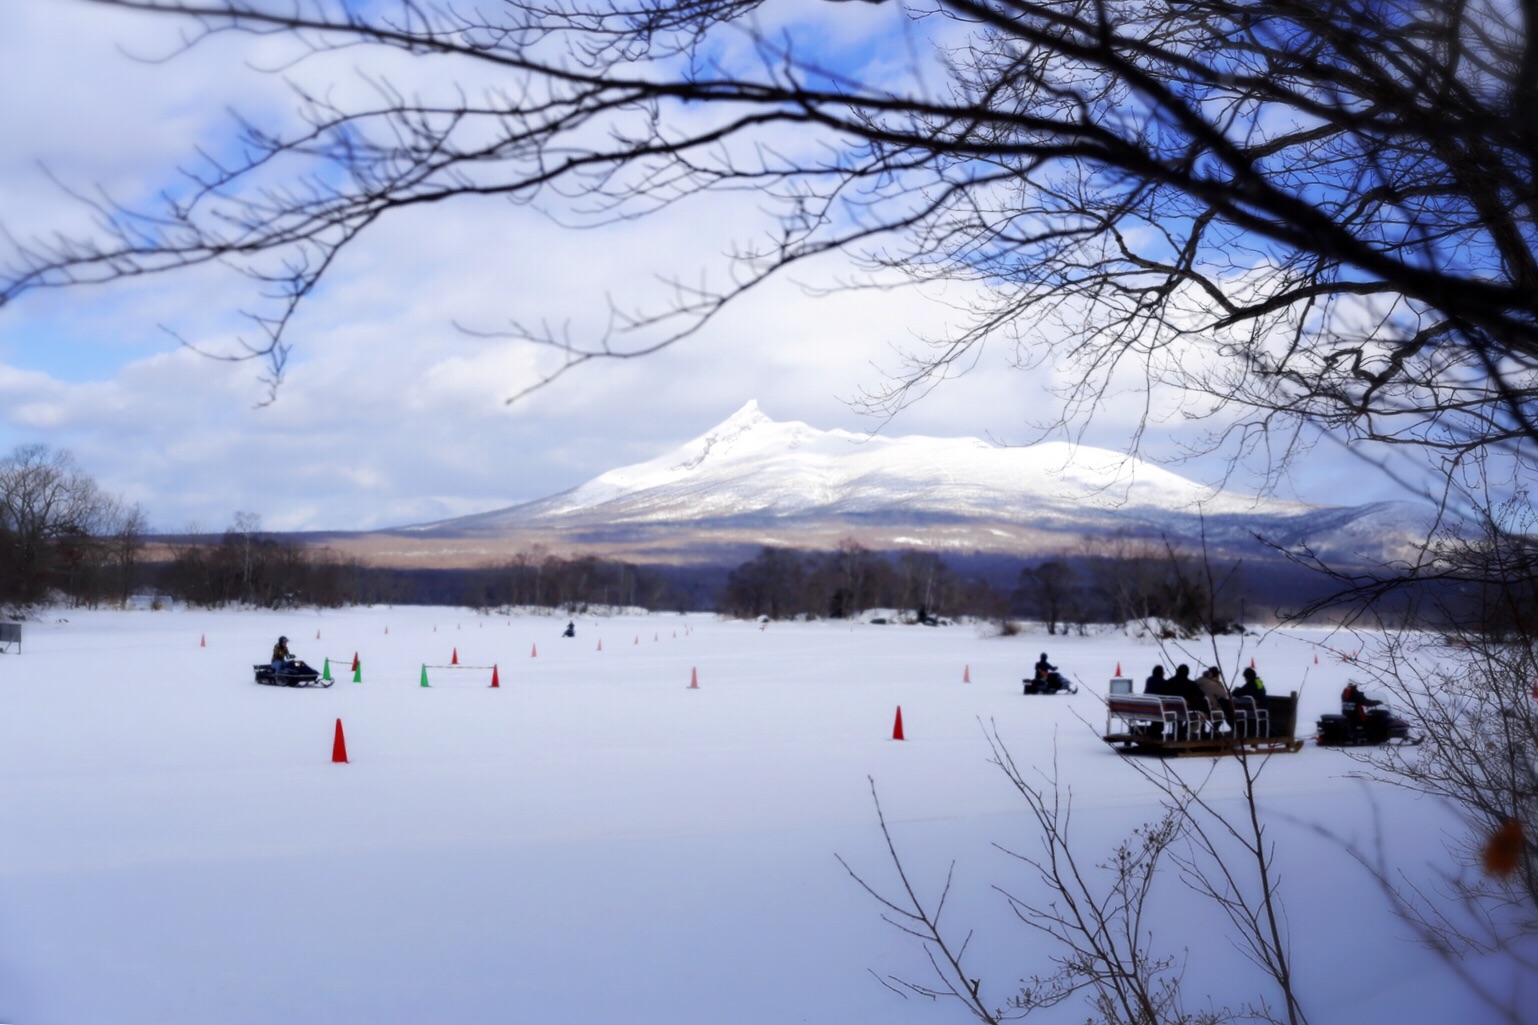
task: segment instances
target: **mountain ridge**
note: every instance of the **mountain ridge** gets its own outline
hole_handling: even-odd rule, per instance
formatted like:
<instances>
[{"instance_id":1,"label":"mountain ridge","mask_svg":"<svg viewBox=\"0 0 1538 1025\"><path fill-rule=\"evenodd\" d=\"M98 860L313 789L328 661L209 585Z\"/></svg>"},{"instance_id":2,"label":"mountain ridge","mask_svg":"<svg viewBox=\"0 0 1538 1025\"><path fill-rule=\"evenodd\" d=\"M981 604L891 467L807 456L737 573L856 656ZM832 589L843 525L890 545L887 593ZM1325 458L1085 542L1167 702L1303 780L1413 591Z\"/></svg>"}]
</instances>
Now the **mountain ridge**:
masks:
<instances>
[{"instance_id":1,"label":"mountain ridge","mask_svg":"<svg viewBox=\"0 0 1538 1025\"><path fill-rule=\"evenodd\" d=\"M713 429L651 460L616 468L562 493L505 508L381 532L402 540L413 537L443 542L508 541L520 537L591 546L613 553L661 554L691 562L690 552L751 551L764 545L829 549L848 536L871 548L917 548L1042 555L1114 536L1173 539L1232 551L1254 547L1257 532L1282 547L1308 544L1317 552L1360 561L1389 559L1417 536L1419 513L1408 503L1376 503L1358 507L1326 506L1220 491L1123 454L1056 441L1021 447L998 446L976 438L867 435L772 420L751 400Z\"/></svg>"}]
</instances>

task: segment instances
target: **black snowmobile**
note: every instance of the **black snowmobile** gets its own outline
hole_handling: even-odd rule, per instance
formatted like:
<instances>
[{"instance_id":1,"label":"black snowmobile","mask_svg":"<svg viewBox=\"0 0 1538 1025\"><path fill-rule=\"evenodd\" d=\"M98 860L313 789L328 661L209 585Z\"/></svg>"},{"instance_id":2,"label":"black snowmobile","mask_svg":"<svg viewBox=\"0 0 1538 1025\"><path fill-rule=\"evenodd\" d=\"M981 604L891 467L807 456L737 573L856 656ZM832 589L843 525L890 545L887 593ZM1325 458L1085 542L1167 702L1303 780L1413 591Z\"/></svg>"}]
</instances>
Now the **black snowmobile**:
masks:
<instances>
[{"instance_id":1,"label":"black snowmobile","mask_svg":"<svg viewBox=\"0 0 1538 1025\"><path fill-rule=\"evenodd\" d=\"M1412 734L1410 724L1384 707L1371 707L1359 711L1343 709L1341 714L1324 714L1318 719L1316 741L1320 746L1379 746L1383 745L1410 746L1420 744L1425 737Z\"/></svg>"},{"instance_id":2,"label":"black snowmobile","mask_svg":"<svg viewBox=\"0 0 1538 1025\"><path fill-rule=\"evenodd\" d=\"M300 687L316 686L330 687L335 680L328 678L323 678L321 673L301 660L290 659L282 662L275 668L272 663L259 664L253 666L256 683L266 685Z\"/></svg>"},{"instance_id":3,"label":"black snowmobile","mask_svg":"<svg viewBox=\"0 0 1538 1025\"><path fill-rule=\"evenodd\" d=\"M1070 694L1077 693L1077 687L1071 683L1060 673L1054 670L1041 675L1022 679L1023 689L1023 694L1052 694L1065 693Z\"/></svg>"}]
</instances>

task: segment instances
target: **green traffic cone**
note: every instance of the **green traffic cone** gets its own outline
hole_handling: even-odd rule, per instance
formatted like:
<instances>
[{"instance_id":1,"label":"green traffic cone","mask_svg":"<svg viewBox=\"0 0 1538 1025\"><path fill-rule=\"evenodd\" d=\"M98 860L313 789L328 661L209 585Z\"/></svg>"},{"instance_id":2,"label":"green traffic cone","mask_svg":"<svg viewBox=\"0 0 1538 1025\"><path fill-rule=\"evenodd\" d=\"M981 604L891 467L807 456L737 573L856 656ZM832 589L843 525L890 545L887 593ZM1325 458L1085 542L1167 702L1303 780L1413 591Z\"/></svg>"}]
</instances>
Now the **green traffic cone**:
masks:
<instances>
[{"instance_id":1,"label":"green traffic cone","mask_svg":"<svg viewBox=\"0 0 1538 1025\"><path fill-rule=\"evenodd\" d=\"M329 663L329 656L325 660L323 667L322 679L329 681L333 680Z\"/></svg>"},{"instance_id":2,"label":"green traffic cone","mask_svg":"<svg viewBox=\"0 0 1538 1025\"><path fill-rule=\"evenodd\" d=\"M355 660L353 672L353 677L352 682L357 683L361 683L361 662L356 660Z\"/></svg>"},{"instance_id":3,"label":"green traffic cone","mask_svg":"<svg viewBox=\"0 0 1538 1025\"><path fill-rule=\"evenodd\" d=\"M430 687L429 686L426 664L423 664L421 674L420 686L424 688Z\"/></svg>"}]
</instances>

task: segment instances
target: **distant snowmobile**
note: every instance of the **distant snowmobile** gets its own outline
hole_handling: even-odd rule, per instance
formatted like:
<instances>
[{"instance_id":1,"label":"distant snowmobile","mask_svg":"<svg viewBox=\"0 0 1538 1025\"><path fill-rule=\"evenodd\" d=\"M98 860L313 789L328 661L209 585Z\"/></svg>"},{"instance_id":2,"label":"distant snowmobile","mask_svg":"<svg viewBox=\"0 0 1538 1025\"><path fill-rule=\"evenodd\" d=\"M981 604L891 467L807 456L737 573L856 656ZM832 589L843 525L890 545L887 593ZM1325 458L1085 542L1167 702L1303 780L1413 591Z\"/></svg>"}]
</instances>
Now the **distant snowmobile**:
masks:
<instances>
[{"instance_id":1,"label":"distant snowmobile","mask_svg":"<svg viewBox=\"0 0 1538 1025\"><path fill-rule=\"evenodd\" d=\"M1044 652L1035 667L1033 677L1023 678L1023 694L1040 694L1077 693L1077 687L1073 685L1052 665L1048 661Z\"/></svg>"},{"instance_id":2,"label":"distant snowmobile","mask_svg":"<svg viewBox=\"0 0 1538 1025\"><path fill-rule=\"evenodd\" d=\"M313 686L330 687L335 680L328 678L322 678L321 674L300 659L288 659L275 666L271 663L258 664L253 666L255 682L259 684L280 686L301 687Z\"/></svg>"}]
</instances>

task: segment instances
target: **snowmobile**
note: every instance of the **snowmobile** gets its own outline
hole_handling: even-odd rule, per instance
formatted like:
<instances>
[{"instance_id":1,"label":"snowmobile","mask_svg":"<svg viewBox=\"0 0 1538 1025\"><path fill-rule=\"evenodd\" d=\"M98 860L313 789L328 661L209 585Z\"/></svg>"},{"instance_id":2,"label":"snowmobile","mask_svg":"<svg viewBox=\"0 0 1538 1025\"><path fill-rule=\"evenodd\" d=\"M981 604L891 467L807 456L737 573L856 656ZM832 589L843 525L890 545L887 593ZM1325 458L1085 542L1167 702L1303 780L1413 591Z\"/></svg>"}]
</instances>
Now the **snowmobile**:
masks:
<instances>
[{"instance_id":1,"label":"snowmobile","mask_svg":"<svg viewBox=\"0 0 1538 1025\"><path fill-rule=\"evenodd\" d=\"M335 680L328 678L323 678L319 672L301 660L291 659L283 662L276 668L270 663L253 665L256 684L298 687L316 686L330 687Z\"/></svg>"},{"instance_id":2,"label":"snowmobile","mask_svg":"<svg viewBox=\"0 0 1538 1025\"><path fill-rule=\"evenodd\" d=\"M1410 724L1384 707L1365 708L1365 714L1344 711L1340 714L1323 714L1317 721L1316 743L1322 746L1379 746L1383 745L1406 746L1418 745L1424 740L1423 736L1412 734Z\"/></svg>"},{"instance_id":3,"label":"snowmobile","mask_svg":"<svg viewBox=\"0 0 1538 1025\"><path fill-rule=\"evenodd\" d=\"M1023 695L1038 694L1077 693L1077 687L1071 683L1057 671L1051 671L1043 675L1022 679L1023 689Z\"/></svg>"}]
</instances>

